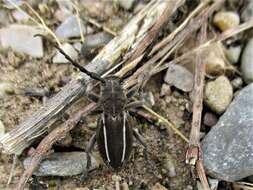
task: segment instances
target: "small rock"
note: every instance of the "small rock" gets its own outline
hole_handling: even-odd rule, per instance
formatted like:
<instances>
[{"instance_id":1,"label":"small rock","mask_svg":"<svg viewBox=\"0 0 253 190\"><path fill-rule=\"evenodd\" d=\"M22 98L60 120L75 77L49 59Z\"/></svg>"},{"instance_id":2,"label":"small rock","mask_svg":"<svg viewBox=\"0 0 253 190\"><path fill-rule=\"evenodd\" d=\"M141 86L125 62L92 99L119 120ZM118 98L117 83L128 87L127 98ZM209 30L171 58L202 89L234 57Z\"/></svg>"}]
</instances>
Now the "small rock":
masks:
<instances>
[{"instance_id":1,"label":"small rock","mask_svg":"<svg viewBox=\"0 0 253 190\"><path fill-rule=\"evenodd\" d=\"M205 102L207 106L215 112L219 114L223 113L229 105L232 99L233 95L233 90L231 85L228 79L224 76L220 76L215 80L207 83L205 87L204 96L204 102Z\"/></svg>"},{"instance_id":2,"label":"small rock","mask_svg":"<svg viewBox=\"0 0 253 190\"><path fill-rule=\"evenodd\" d=\"M15 93L15 89L13 85L11 83L1 82L0 85L0 98L2 98L6 96L6 95L13 94Z\"/></svg>"},{"instance_id":3,"label":"small rock","mask_svg":"<svg viewBox=\"0 0 253 190\"><path fill-rule=\"evenodd\" d=\"M213 20L214 25L215 25L222 31L224 31L234 27L238 26L240 22L240 18L238 14L236 12L226 11L223 11L216 13Z\"/></svg>"},{"instance_id":4,"label":"small rock","mask_svg":"<svg viewBox=\"0 0 253 190\"><path fill-rule=\"evenodd\" d=\"M204 60L204 62L206 65L205 69L206 73L207 74L213 76L218 76L224 74L225 68L225 64L224 60L221 56L217 55L218 54L214 51L210 51L207 56Z\"/></svg>"},{"instance_id":5,"label":"small rock","mask_svg":"<svg viewBox=\"0 0 253 190\"><path fill-rule=\"evenodd\" d=\"M129 187L127 183L125 182L124 181L121 185L121 189L124 190L129 190Z\"/></svg>"},{"instance_id":6,"label":"small rock","mask_svg":"<svg viewBox=\"0 0 253 190\"><path fill-rule=\"evenodd\" d=\"M162 163L163 168L166 170L166 175L169 177L175 177L176 175L176 171L175 166L172 159L170 155L166 155L165 158Z\"/></svg>"},{"instance_id":7,"label":"small rock","mask_svg":"<svg viewBox=\"0 0 253 190\"><path fill-rule=\"evenodd\" d=\"M238 77L234 79L231 81L231 84L234 90L237 90L242 88L243 82L242 78Z\"/></svg>"},{"instance_id":8,"label":"small rock","mask_svg":"<svg viewBox=\"0 0 253 190\"><path fill-rule=\"evenodd\" d=\"M19 11L20 10L14 10L12 13L13 18L17 21L26 21L30 18L29 17L28 15L24 13Z\"/></svg>"},{"instance_id":9,"label":"small rock","mask_svg":"<svg viewBox=\"0 0 253 190\"><path fill-rule=\"evenodd\" d=\"M82 152L67 152L63 153L54 153L49 156L50 157L46 159L41 162L39 168L35 171L34 175L39 176L71 176L80 174L86 170L86 161L87 163L86 157L86 153ZM27 169L31 162L31 157L25 159L23 163L25 168L26 169ZM93 169L97 167L97 163L95 159L91 156L91 169Z\"/></svg>"},{"instance_id":10,"label":"small rock","mask_svg":"<svg viewBox=\"0 0 253 190\"><path fill-rule=\"evenodd\" d=\"M155 99L153 94L150 90L149 92L145 92L142 94L142 98L145 103L146 104L151 107L155 105Z\"/></svg>"},{"instance_id":11,"label":"small rock","mask_svg":"<svg viewBox=\"0 0 253 190\"><path fill-rule=\"evenodd\" d=\"M232 46L228 48L226 52L226 55L231 64L234 64L238 63L240 57L241 51L241 46Z\"/></svg>"},{"instance_id":12,"label":"small rock","mask_svg":"<svg viewBox=\"0 0 253 190\"><path fill-rule=\"evenodd\" d=\"M169 86L168 84L164 83L161 88L160 96L162 97L167 95L171 95L172 91L171 90L170 84Z\"/></svg>"},{"instance_id":13,"label":"small rock","mask_svg":"<svg viewBox=\"0 0 253 190\"><path fill-rule=\"evenodd\" d=\"M0 119L0 139L5 133L5 127L2 121Z\"/></svg>"},{"instance_id":14,"label":"small rock","mask_svg":"<svg viewBox=\"0 0 253 190\"><path fill-rule=\"evenodd\" d=\"M217 190L219 181L220 180L208 178L209 185L211 190ZM201 182L199 181L197 181L197 186L198 190L204 190L204 188Z\"/></svg>"},{"instance_id":15,"label":"small rock","mask_svg":"<svg viewBox=\"0 0 253 190\"><path fill-rule=\"evenodd\" d=\"M253 1L248 1L247 0L248 4L243 11L241 15L242 20L246 22L247 21L253 18Z\"/></svg>"},{"instance_id":16,"label":"small rock","mask_svg":"<svg viewBox=\"0 0 253 190\"><path fill-rule=\"evenodd\" d=\"M179 65L173 64L168 68L168 69L164 78L164 81L168 83L170 85L172 85L181 90L185 92L190 92L193 88L194 78L192 73L185 68Z\"/></svg>"},{"instance_id":17,"label":"small rock","mask_svg":"<svg viewBox=\"0 0 253 190\"><path fill-rule=\"evenodd\" d=\"M43 46L41 37L34 37L34 35L39 33L41 32L34 27L26 25L18 25L14 24L0 30L0 41L1 45L5 48L11 47L14 50L23 53L25 53L34 57L38 57L39 58L43 57Z\"/></svg>"},{"instance_id":18,"label":"small rock","mask_svg":"<svg viewBox=\"0 0 253 190\"><path fill-rule=\"evenodd\" d=\"M202 142L202 146L204 162L204 165L208 172L210 174L216 178L221 179L227 181L236 181L252 175L253 175L253 129L252 125L253 121L253 109L252 111L253 103L253 84L250 84L241 90L230 105L224 114L220 118L217 124L211 128L210 132L207 134Z\"/></svg>"},{"instance_id":19,"label":"small rock","mask_svg":"<svg viewBox=\"0 0 253 190\"><path fill-rule=\"evenodd\" d=\"M66 19L60 26L58 26L55 32L58 38L63 39L67 39L73 37L80 37L81 33L80 32L80 28L79 26L77 17L74 15L72 15L67 18ZM81 24L82 32L84 28L84 27L82 23Z\"/></svg>"},{"instance_id":20,"label":"small rock","mask_svg":"<svg viewBox=\"0 0 253 190\"><path fill-rule=\"evenodd\" d=\"M119 0L119 5L123 8L127 10L130 10L132 7L135 1L136 0Z\"/></svg>"},{"instance_id":21,"label":"small rock","mask_svg":"<svg viewBox=\"0 0 253 190\"><path fill-rule=\"evenodd\" d=\"M74 47L68 43L64 43L66 44L63 44L62 48L65 52L68 55L74 60L78 58L78 54ZM67 63L69 62L58 50L56 54L53 58L53 63Z\"/></svg>"},{"instance_id":22,"label":"small rock","mask_svg":"<svg viewBox=\"0 0 253 190\"><path fill-rule=\"evenodd\" d=\"M15 9L15 6L13 6L13 2L16 6L20 6L24 3L23 0L12 0L11 2L7 0L3 0L4 4L4 8L5 7L9 9Z\"/></svg>"},{"instance_id":23,"label":"small rock","mask_svg":"<svg viewBox=\"0 0 253 190\"><path fill-rule=\"evenodd\" d=\"M204 119L204 123L203 121L204 125L205 125L209 127L211 127L215 125L218 121L218 119L216 115L212 113L208 112L206 114L205 112Z\"/></svg>"},{"instance_id":24,"label":"small rock","mask_svg":"<svg viewBox=\"0 0 253 190\"><path fill-rule=\"evenodd\" d=\"M253 38L251 38L247 44L242 54L241 67L242 76L245 82L248 84L253 82L253 56L252 58L253 52Z\"/></svg>"},{"instance_id":25,"label":"small rock","mask_svg":"<svg viewBox=\"0 0 253 190\"><path fill-rule=\"evenodd\" d=\"M85 38L85 41L82 46L81 51L82 56L88 58L89 58L90 54L90 51L93 49L99 48L104 46L105 45L112 39L112 35L109 34L105 32L100 32L95 34L89 35L88 34Z\"/></svg>"},{"instance_id":26,"label":"small rock","mask_svg":"<svg viewBox=\"0 0 253 190\"><path fill-rule=\"evenodd\" d=\"M151 187L151 190L168 190L168 189L164 187L164 186L159 183L156 183L155 185Z\"/></svg>"}]
</instances>

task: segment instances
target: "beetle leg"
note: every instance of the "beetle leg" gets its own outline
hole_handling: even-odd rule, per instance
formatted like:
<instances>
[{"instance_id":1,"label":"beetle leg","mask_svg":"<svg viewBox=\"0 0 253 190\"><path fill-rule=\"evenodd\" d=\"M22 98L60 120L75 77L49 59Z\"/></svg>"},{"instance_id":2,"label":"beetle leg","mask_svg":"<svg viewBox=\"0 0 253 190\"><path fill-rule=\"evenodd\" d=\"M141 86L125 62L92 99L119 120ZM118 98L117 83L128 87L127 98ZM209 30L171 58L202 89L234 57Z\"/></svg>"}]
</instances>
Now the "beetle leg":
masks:
<instances>
[{"instance_id":1,"label":"beetle leg","mask_svg":"<svg viewBox=\"0 0 253 190\"><path fill-rule=\"evenodd\" d=\"M126 95L128 99L132 98L138 91L139 90L139 86L134 86L136 87L131 88L127 93Z\"/></svg>"},{"instance_id":2,"label":"beetle leg","mask_svg":"<svg viewBox=\"0 0 253 190\"><path fill-rule=\"evenodd\" d=\"M133 101L135 102L131 102L126 105L126 109L135 108L140 107L145 104L142 102L144 101Z\"/></svg>"},{"instance_id":3,"label":"beetle leg","mask_svg":"<svg viewBox=\"0 0 253 190\"><path fill-rule=\"evenodd\" d=\"M81 177L82 182L86 177L87 179L88 172L91 165L91 159L90 154L92 150L94 147L96 140L96 134L97 133L93 134L89 141L85 151L87 156L87 160L86 169L83 173Z\"/></svg>"},{"instance_id":4,"label":"beetle leg","mask_svg":"<svg viewBox=\"0 0 253 190\"><path fill-rule=\"evenodd\" d=\"M155 168L153 163L149 160L147 146L145 142L144 137L135 129L133 129L133 132L134 136L143 147L144 147L143 152L144 157L147 162L149 167L152 167L150 168L152 172L154 172L154 168Z\"/></svg>"},{"instance_id":5,"label":"beetle leg","mask_svg":"<svg viewBox=\"0 0 253 190\"><path fill-rule=\"evenodd\" d=\"M99 96L96 94L92 92L88 92L87 95L88 99L92 101L97 103L99 100Z\"/></svg>"}]
</instances>

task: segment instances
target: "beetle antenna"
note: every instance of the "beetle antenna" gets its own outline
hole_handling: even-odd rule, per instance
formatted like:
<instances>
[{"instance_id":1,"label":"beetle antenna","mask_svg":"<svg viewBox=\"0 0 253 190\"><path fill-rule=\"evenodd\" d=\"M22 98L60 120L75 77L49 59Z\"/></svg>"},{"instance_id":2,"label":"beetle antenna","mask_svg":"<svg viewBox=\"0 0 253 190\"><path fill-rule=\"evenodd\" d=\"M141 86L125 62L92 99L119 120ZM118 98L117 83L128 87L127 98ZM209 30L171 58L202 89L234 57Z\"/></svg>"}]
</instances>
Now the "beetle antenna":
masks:
<instances>
[{"instance_id":1,"label":"beetle antenna","mask_svg":"<svg viewBox=\"0 0 253 190\"><path fill-rule=\"evenodd\" d=\"M99 81L103 83L105 83L105 80L102 78L97 74L93 72L91 72L86 69L82 66L76 62L57 44L50 39L45 36L40 34L36 34L35 37L38 36L40 36L44 38L50 42L57 50L58 48L58 50L72 65L76 67L82 72L86 74L92 78Z\"/></svg>"}]
</instances>

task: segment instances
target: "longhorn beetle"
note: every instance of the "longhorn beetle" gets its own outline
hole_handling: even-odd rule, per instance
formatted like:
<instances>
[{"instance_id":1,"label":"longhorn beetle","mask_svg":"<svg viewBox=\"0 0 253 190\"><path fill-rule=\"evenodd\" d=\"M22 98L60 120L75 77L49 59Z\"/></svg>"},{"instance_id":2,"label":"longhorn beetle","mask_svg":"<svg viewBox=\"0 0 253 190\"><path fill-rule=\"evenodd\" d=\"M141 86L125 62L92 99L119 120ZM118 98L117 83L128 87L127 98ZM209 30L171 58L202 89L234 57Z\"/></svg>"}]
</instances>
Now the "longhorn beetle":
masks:
<instances>
[{"instance_id":1,"label":"longhorn beetle","mask_svg":"<svg viewBox=\"0 0 253 190\"><path fill-rule=\"evenodd\" d=\"M87 93L89 99L96 102L98 106L102 111L98 119L97 124L97 131L91 138L86 149L87 157L87 172L91 164L90 153L94 146L97 141L99 152L105 163L109 166L115 170L121 169L128 159L130 155L132 148L133 136L144 146L144 156L147 160L147 148L144 141L142 137L137 130L133 129L133 118L129 114L129 109L131 108L138 107L142 105L142 101L131 101L131 98L139 88L131 89L127 94L122 85L123 80L115 76L111 76L103 78L96 74L87 70L76 62L69 56L57 45L53 43L54 45L59 51L72 65L76 67L82 72L86 74L92 78L101 82L100 89L100 97L92 93Z\"/></svg>"}]
</instances>

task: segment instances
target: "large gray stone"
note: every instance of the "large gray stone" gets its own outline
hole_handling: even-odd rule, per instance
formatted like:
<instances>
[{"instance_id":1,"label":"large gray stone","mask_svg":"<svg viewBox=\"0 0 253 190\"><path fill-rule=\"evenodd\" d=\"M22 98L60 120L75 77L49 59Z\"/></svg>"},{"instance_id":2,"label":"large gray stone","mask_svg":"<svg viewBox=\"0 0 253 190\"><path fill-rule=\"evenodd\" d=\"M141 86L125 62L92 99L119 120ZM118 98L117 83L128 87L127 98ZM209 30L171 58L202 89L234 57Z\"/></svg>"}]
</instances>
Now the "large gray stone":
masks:
<instances>
[{"instance_id":1,"label":"large gray stone","mask_svg":"<svg viewBox=\"0 0 253 190\"><path fill-rule=\"evenodd\" d=\"M48 158L41 162L39 168L35 171L34 175L39 176L71 176L80 174L85 171L86 171L86 164L87 162L86 157L86 153L84 152L67 152L63 153L55 153L51 154ZM31 157L24 159L24 167L27 169L31 162ZM91 156L91 165L90 169L95 169L93 168L97 167L97 163L95 159Z\"/></svg>"},{"instance_id":2,"label":"large gray stone","mask_svg":"<svg viewBox=\"0 0 253 190\"><path fill-rule=\"evenodd\" d=\"M253 175L253 84L246 87L238 94L234 100L230 105L227 110L221 117L218 122L211 130L206 136L202 142L202 146L204 159L204 165L208 172L214 177L228 181L234 181L239 180L248 176Z\"/></svg>"},{"instance_id":3,"label":"large gray stone","mask_svg":"<svg viewBox=\"0 0 253 190\"><path fill-rule=\"evenodd\" d=\"M11 47L13 50L30 55L34 57L38 57L39 58L43 57L43 46L41 37L35 37L33 36L42 32L36 28L36 27L31 26L14 24L0 30L0 41L1 45L5 48Z\"/></svg>"}]
</instances>

